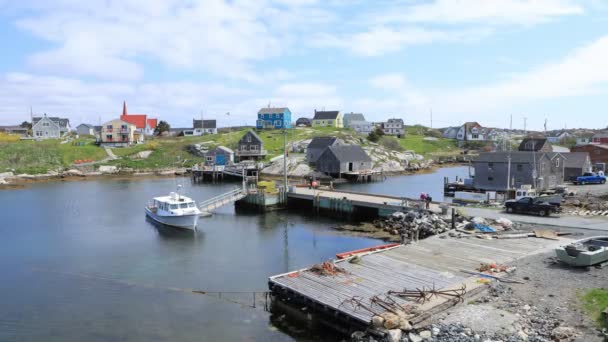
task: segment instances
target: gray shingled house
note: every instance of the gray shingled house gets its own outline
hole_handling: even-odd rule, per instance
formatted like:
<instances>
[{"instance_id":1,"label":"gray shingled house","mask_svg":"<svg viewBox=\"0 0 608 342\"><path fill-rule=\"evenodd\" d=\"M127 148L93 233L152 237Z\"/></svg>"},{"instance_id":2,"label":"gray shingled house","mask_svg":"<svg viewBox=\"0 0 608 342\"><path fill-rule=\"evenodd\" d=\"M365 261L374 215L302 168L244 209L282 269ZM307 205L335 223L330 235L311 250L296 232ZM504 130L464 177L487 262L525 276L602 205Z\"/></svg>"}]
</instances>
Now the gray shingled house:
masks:
<instances>
[{"instance_id":1,"label":"gray shingled house","mask_svg":"<svg viewBox=\"0 0 608 342\"><path fill-rule=\"evenodd\" d=\"M518 151L526 151L531 152L529 151L540 152L552 152L553 150L551 143L544 137L527 137L522 140L519 146Z\"/></svg>"},{"instance_id":2,"label":"gray shingled house","mask_svg":"<svg viewBox=\"0 0 608 342\"><path fill-rule=\"evenodd\" d=\"M372 169L372 160L360 146L356 145L339 145L327 147L318 159L317 158L316 167L317 171L325 173L334 176L338 176L343 173L370 170Z\"/></svg>"},{"instance_id":3,"label":"gray shingled house","mask_svg":"<svg viewBox=\"0 0 608 342\"><path fill-rule=\"evenodd\" d=\"M352 113L347 113L343 115L343 124L344 128L351 128L351 123L357 121L365 121L365 116L361 113L354 113L350 112Z\"/></svg>"},{"instance_id":4,"label":"gray shingled house","mask_svg":"<svg viewBox=\"0 0 608 342\"><path fill-rule=\"evenodd\" d=\"M590 172L592 168L591 160L588 152L571 152L562 154L566 157L564 175L564 181L569 180L573 177L577 177L582 175L586 172Z\"/></svg>"},{"instance_id":5,"label":"gray shingled house","mask_svg":"<svg viewBox=\"0 0 608 342\"><path fill-rule=\"evenodd\" d=\"M267 153L263 148L263 141L255 132L250 130L242 136L237 145L236 156L238 161L247 160L256 160L261 159L265 157Z\"/></svg>"},{"instance_id":6,"label":"gray shingled house","mask_svg":"<svg viewBox=\"0 0 608 342\"><path fill-rule=\"evenodd\" d=\"M314 137L307 147L306 152L306 158L309 164L315 164L317 160L327 147L341 145L344 143L341 140L335 137Z\"/></svg>"},{"instance_id":7,"label":"gray shingled house","mask_svg":"<svg viewBox=\"0 0 608 342\"><path fill-rule=\"evenodd\" d=\"M518 188L524 185L536 185L537 189L544 190L554 187L563 183L565 168L565 162L566 158L563 154L554 152L539 152L516 151L512 152L494 152L482 153L475 159L474 163L475 175L473 184L476 189L483 190L492 190L503 191L507 189L508 166L508 158L510 153L511 159L511 170L510 175L512 188Z\"/></svg>"}]
</instances>

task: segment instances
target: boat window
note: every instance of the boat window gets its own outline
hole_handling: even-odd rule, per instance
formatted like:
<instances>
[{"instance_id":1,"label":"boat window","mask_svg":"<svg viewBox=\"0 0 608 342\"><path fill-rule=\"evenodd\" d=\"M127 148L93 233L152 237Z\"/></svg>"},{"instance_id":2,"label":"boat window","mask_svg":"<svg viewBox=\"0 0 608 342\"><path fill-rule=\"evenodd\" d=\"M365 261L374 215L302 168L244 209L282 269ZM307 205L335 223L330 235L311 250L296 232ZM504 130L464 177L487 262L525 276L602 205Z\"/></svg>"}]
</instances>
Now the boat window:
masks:
<instances>
[{"instance_id":1,"label":"boat window","mask_svg":"<svg viewBox=\"0 0 608 342\"><path fill-rule=\"evenodd\" d=\"M181 203L180 206L181 209L184 209L188 207L188 204L186 203Z\"/></svg>"},{"instance_id":2,"label":"boat window","mask_svg":"<svg viewBox=\"0 0 608 342\"><path fill-rule=\"evenodd\" d=\"M177 209L178 207L178 205L176 204L171 204L170 207L170 209L174 210L172 209Z\"/></svg>"},{"instance_id":3,"label":"boat window","mask_svg":"<svg viewBox=\"0 0 608 342\"><path fill-rule=\"evenodd\" d=\"M195 204L193 202L189 202L191 203L188 203L188 207L190 208L194 208L195 206Z\"/></svg>"}]
</instances>

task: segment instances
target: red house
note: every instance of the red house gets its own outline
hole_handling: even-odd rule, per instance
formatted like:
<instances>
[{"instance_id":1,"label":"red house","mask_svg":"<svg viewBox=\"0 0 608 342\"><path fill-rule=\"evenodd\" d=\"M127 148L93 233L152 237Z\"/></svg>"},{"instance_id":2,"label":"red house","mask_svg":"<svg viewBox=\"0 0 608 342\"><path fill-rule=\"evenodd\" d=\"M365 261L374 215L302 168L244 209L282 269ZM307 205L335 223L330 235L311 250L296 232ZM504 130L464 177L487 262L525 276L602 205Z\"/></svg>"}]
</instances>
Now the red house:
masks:
<instances>
[{"instance_id":1,"label":"red house","mask_svg":"<svg viewBox=\"0 0 608 342\"><path fill-rule=\"evenodd\" d=\"M146 135L148 136L153 135L154 131L157 126L158 119L154 118L148 118L146 114L129 114L127 110L126 100L123 104L123 111L120 119L136 126L136 129L142 133L142 135Z\"/></svg>"},{"instance_id":2,"label":"red house","mask_svg":"<svg viewBox=\"0 0 608 342\"><path fill-rule=\"evenodd\" d=\"M600 133L598 134L597 134L592 137L592 142L598 144L608 144L608 133Z\"/></svg>"}]
</instances>

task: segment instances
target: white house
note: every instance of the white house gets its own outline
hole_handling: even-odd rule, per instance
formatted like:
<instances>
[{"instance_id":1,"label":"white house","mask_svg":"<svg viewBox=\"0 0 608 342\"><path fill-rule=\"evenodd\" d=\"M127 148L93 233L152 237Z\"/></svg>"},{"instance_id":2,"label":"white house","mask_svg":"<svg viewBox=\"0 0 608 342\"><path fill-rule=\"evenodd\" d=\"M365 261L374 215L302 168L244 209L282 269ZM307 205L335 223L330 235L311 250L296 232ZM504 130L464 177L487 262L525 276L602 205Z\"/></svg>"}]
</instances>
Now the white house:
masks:
<instances>
[{"instance_id":1,"label":"white house","mask_svg":"<svg viewBox=\"0 0 608 342\"><path fill-rule=\"evenodd\" d=\"M386 122L382 123L382 127L384 134L389 135L391 135L401 137L405 135L404 121L402 119L392 118L393 119L388 119Z\"/></svg>"},{"instance_id":2,"label":"white house","mask_svg":"<svg viewBox=\"0 0 608 342\"><path fill-rule=\"evenodd\" d=\"M45 113L43 117L34 117L32 120L32 133L35 138L40 139L47 139L60 138L66 134L70 132L71 128L70 129L69 119L64 118L52 117L48 117Z\"/></svg>"},{"instance_id":3,"label":"white house","mask_svg":"<svg viewBox=\"0 0 608 342\"><path fill-rule=\"evenodd\" d=\"M479 123L475 122L467 122L461 126L457 132L456 139L460 141L482 141L486 140L485 134L485 130Z\"/></svg>"},{"instance_id":4,"label":"white house","mask_svg":"<svg viewBox=\"0 0 608 342\"><path fill-rule=\"evenodd\" d=\"M563 141L571 136L568 132L564 131L559 131L561 132L557 132L550 134L546 137L549 142L554 143L559 143Z\"/></svg>"},{"instance_id":5,"label":"white house","mask_svg":"<svg viewBox=\"0 0 608 342\"><path fill-rule=\"evenodd\" d=\"M95 129L93 125L82 123L76 127L76 133L79 135L95 135Z\"/></svg>"},{"instance_id":6,"label":"white house","mask_svg":"<svg viewBox=\"0 0 608 342\"><path fill-rule=\"evenodd\" d=\"M365 121L350 121L349 123L349 127L358 133L363 134L368 134L372 132L374 128L374 126L371 122Z\"/></svg>"},{"instance_id":7,"label":"white house","mask_svg":"<svg viewBox=\"0 0 608 342\"><path fill-rule=\"evenodd\" d=\"M191 128L183 129L183 136L199 136L209 134L217 134L217 127L216 120L199 120L193 119L193 127Z\"/></svg>"}]
</instances>

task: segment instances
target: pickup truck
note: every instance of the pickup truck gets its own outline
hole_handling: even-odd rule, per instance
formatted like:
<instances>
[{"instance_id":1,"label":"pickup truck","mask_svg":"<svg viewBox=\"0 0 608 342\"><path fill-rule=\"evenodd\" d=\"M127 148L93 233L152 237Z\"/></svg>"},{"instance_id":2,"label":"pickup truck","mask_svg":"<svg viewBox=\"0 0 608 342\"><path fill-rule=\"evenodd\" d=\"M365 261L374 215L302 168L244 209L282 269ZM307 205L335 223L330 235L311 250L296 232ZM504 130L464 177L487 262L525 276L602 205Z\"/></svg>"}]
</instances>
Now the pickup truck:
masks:
<instances>
[{"instance_id":1,"label":"pickup truck","mask_svg":"<svg viewBox=\"0 0 608 342\"><path fill-rule=\"evenodd\" d=\"M579 184L583 185L588 184L602 184L606 183L606 177L601 175L599 175L596 173L586 173L581 176L576 177L572 179L573 183L578 185Z\"/></svg>"},{"instance_id":2,"label":"pickup truck","mask_svg":"<svg viewBox=\"0 0 608 342\"><path fill-rule=\"evenodd\" d=\"M547 202L537 198L527 197L522 198L517 200L510 200L505 202L505 208L508 213L520 213L537 214L540 216L548 216L552 213L557 212L558 208L555 206Z\"/></svg>"}]
</instances>

